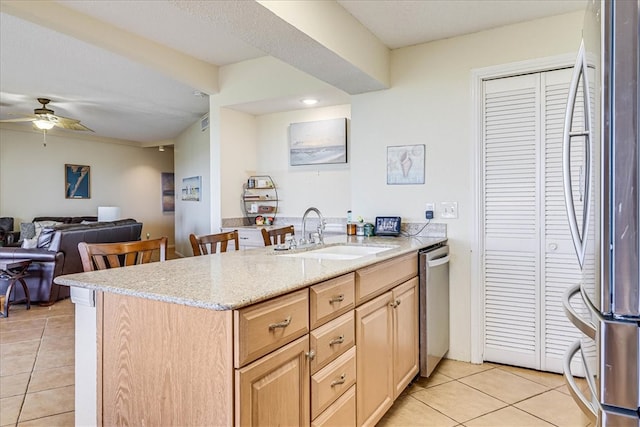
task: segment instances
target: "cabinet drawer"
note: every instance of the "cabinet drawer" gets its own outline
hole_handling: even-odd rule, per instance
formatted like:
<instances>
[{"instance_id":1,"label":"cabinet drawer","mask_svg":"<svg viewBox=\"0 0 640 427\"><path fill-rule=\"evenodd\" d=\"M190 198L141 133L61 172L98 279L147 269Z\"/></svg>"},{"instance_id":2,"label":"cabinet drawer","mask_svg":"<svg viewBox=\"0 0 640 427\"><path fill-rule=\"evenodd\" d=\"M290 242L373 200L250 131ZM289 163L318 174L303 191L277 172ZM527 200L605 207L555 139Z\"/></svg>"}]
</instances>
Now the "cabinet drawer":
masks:
<instances>
[{"instance_id":1,"label":"cabinet drawer","mask_svg":"<svg viewBox=\"0 0 640 427\"><path fill-rule=\"evenodd\" d=\"M330 320L335 318L353 308L354 306L354 289L355 273L349 273L349 274L332 279L310 287L310 325L311 329L315 328Z\"/></svg>"},{"instance_id":2,"label":"cabinet drawer","mask_svg":"<svg viewBox=\"0 0 640 427\"><path fill-rule=\"evenodd\" d=\"M315 373L354 345L355 341L355 330L354 315L353 310L310 332L310 349L315 352L315 357L311 362L310 368L312 373Z\"/></svg>"},{"instance_id":3,"label":"cabinet drawer","mask_svg":"<svg viewBox=\"0 0 640 427\"><path fill-rule=\"evenodd\" d=\"M348 351L311 377L311 418L314 419L355 383L356 379L356 361L355 357L356 347L352 347Z\"/></svg>"},{"instance_id":4,"label":"cabinet drawer","mask_svg":"<svg viewBox=\"0 0 640 427\"><path fill-rule=\"evenodd\" d=\"M308 324L308 289L303 289L268 301L234 311L234 333L236 338L234 344L234 364L236 369L305 334L309 331Z\"/></svg>"},{"instance_id":5,"label":"cabinet drawer","mask_svg":"<svg viewBox=\"0 0 640 427\"><path fill-rule=\"evenodd\" d=\"M355 283L355 293L356 305L360 304L411 278L417 276L418 270L418 259L416 253L409 253L389 260L378 263L369 267L362 268L356 272Z\"/></svg>"},{"instance_id":6,"label":"cabinet drawer","mask_svg":"<svg viewBox=\"0 0 640 427\"><path fill-rule=\"evenodd\" d=\"M355 385L354 385L348 390L313 421L311 424L312 427L337 427L352 426L356 425L356 394Z\"/></svg>"}]
</instances>

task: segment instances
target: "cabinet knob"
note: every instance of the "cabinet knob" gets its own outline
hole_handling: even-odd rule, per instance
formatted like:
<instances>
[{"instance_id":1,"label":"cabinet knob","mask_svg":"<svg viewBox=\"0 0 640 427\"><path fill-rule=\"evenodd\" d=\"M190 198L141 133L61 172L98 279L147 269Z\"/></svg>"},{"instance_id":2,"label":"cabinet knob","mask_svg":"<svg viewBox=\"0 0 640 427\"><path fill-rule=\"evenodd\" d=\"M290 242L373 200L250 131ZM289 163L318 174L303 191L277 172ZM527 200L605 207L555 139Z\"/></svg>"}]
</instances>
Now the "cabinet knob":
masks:
<instances>
[{"instance_id":1,"label":"cabinet knob","mask_svg":"<svg viewBox=\"0 0 640 427\"><path fill-rule=\"evenodd\" d=\"M286 319L280 322L270 324L269 326L269 330L271 331L278 328L286 328L291 322L291 316L288 316Z\"/></svg>"},{"instance_id":2,"label":"cabinet knob","mask_svg":"<svg viewBox=\"0 0 640 427\"><path fill-rule=\"evenodd\" d=\"M309 352L305 353L305 355L309 360L313 360L314 359L316 355L315 350L311 349Z\"/></svg>"},{"instance_id":3,"label":"cabinet knob","mask_svg":"<svg viewBox=\"0 0 640 427\"><path fill-rule=\"evenodd\" d=\"M389 303L389 305L390 307L395 308L401 304L401 300L399 299L396 300Z\"/></svg>"}]
</instances>

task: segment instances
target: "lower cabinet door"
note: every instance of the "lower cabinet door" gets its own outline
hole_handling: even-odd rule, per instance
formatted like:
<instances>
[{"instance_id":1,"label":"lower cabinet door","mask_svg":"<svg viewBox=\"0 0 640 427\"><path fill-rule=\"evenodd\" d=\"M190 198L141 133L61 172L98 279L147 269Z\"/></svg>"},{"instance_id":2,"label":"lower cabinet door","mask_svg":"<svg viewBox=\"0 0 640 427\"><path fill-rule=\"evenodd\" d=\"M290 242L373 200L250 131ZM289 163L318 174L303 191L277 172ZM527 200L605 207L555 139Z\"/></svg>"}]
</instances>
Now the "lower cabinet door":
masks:
<instances>
[{"instance_id":1,"label":"lower cabinet door","mask_svg":"<svg viewBox=\"0 0 640 427\"><path fill-rule=\"evenodd\" d=\"M309 337L306 335L293 342L265 356L246 366L236 370L235 401L235 423L239 426L308 426L310 422L310 377L309 362L307 355L309 348Z\"/></svg>"},{"instance_id":2,"label":"lower cabinet door","mask_svg":"<svg viewBox=\"0 0 640 427\"><path fill-rule=\"evenodd\" d=\"M392 405L394 398L393 373L393 338L392 293L388 292L356 308L356 323L357 409L357 426L374 426Z\"/></svg>"},{"instance_id":3,"label":"lower cabinet door","mask_svg":"<svg viewBox=\"0 0 640 427\"><path fill-rule=\"evenodd\" d=\"M394 352L394 399L398 397L419 371L419 343L418 345L419 332L418 317L419 319L418 306L419 301L418 294L418 278L416 277L400 285L393 289L393 302L394 332L393 350Z\"/></svg>"},{"instance_id":4,"label":"lower cabinet door","mask_svg":"<svg viewBox=\"0 0 640 427\"><path fill-rule=\"evenodd\" d=\"M312 427L343 427L354 426L356 423L356 385L353 385L339 398L312 422Z\"/></svg>"}]
</instances>

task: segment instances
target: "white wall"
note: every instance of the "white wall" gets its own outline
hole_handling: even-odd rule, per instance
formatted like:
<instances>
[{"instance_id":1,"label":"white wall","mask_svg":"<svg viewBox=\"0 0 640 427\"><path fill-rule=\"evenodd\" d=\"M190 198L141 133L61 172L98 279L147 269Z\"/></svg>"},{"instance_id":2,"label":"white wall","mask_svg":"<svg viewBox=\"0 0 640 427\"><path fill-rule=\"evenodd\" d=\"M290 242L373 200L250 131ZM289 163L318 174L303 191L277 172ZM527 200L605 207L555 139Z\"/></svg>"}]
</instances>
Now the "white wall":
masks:
<instances>
[{"instance_id":1,"label":"white wall","mask_svg":"<svg viewBox=\"0 0 640 427\"><path fill-rule=\"evenodd\" d=\"M175 193L176 197L175 210L175 250L177 255L188 256L193 255L189 240L189 234L206 234L210 233L211 198L216 190L211 184L210 153L210 127L202 132L201 120L198 120L175 139L174 151L175 171ZM200 201L183 201L181 197L182 179L201 175L202 188Z\"/></svg>"},{"instance_id":2,"label":"white wall","mask_svg":"<svg viewBox=\"0 0 640 427\"><path fill-rule=\"evenodd\" d=\"M478 130L472 128L471 71L477 68L557 55L577 51L583 14L574 13L396 50L392 52L392 87L388 90L352 96L352 140L351 187L353 212L361 212L368 216L379 214L398 215L410 220L422 220L426 202L458 201L459 218L454 220L435 219L448 224L448 234L452 257L450 274L452 302L451 319L451 343L449 357L462 360L470 360L470 300L472 244L475 175L473 136ZM385 180L386 146L405 144L426 144L426 180L425 185L387 186Z\"/></svg>"},{"instance_id":3,"label":"white wall","mask_svg":"<svg viewBox=\"0 0 640 427\"><path fill-rule=\"evenodd\" d=\"M240 217L244 215L241 202L242 189L249 176L256 174L256 159L259 155L257 148L259 144L257 129L256 117L249 114L228 109L222 108L220 112L221 117L220 124L220 135L221 139L220 156L223 160L220 165L221 184L220 189L221 205L220 216L216 219ZM217 222L213 225L219 227L221 223Z\"/></svg>"},{"instance_id":4,"label":"white wall","mask_svg":"<svg viewBox=\"0 0 640 427\"><path fill-rule=\"evenodd\" d=\"M24 131L6 127L0 128L0 216L11 216L15 218L15 227L19 228L20 222L28 222L37 216L97 216L97 206L120 206L122 218L133 218L143 223L142 235L150 234L151 238L167 236L172 245L174 232L174 214L162 214L161 197L161 172L173 172L173 154L171 150L159 152L157 148L141 148L120 143L115 140L100 139L69 132L52 132L47 135L47 146L43 147L43 135L26 126ZM64 178L64 164L90 165L90 199L65 199Z\"/></svg>"}]
</instances>

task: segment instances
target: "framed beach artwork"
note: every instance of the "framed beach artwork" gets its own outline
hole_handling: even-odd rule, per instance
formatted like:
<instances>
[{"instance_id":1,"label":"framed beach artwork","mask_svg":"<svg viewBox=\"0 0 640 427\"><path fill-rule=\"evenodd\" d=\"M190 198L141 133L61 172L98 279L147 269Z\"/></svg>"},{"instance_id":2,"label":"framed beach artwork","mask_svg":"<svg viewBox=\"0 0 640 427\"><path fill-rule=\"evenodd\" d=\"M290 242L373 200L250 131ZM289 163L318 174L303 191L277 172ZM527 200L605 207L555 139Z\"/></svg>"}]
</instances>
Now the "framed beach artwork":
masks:
<instances>
[{"instance_id":1,"label":"framed beach artwork","mask_svg":"<svg viewBox=\"0 0 640 427\"><path fill-rule=\"evenodd\" d=\"M65 164L65 197L68 199L90 199L90 166L84 165Z\"/></svg>"},{"instance_id":2,"label":"framed beach artwork","mask_svg":"<svg viewBox=\"0 0 640 427\"><path fill-rule=\"evenodd\" d=\"M425 184L425 145L404 145L400 146L387 146L387 185L421 184Z\"/></svg>"},{"instance_id":3,"label":"framed beach artwork","mask_svg":"<svg viewBox=\"0 0 640 427\"><path fill-rule=\"evenodd\" d=\"M174 173L167 173L163 172L161 175L161 181L162 203L162 213L175 212L175 194L174 177Z\"/></svg>"},{"instance_id":4,"label":"framed beach artwork","mask_svg":"<svg viewBox=\"0 0 640 427\"><path fill-rule=\"evenodd\" d=\"M290 166L347 163L347 118L340 118L310 122L292 123L289 128L290 146Z\"/></svg>"},{"instance_id":5,"label":"framed beach artwork","mask_svg":"<svg viewBox=\"0 0 640 427\"><path fill-rule=\"evenodd\" d=\"M193 177L183 178L182 182L181 193L181 199L184 201L199 201L201 192L201 176L195 176Z\"/></svg>"}]
</instances>

